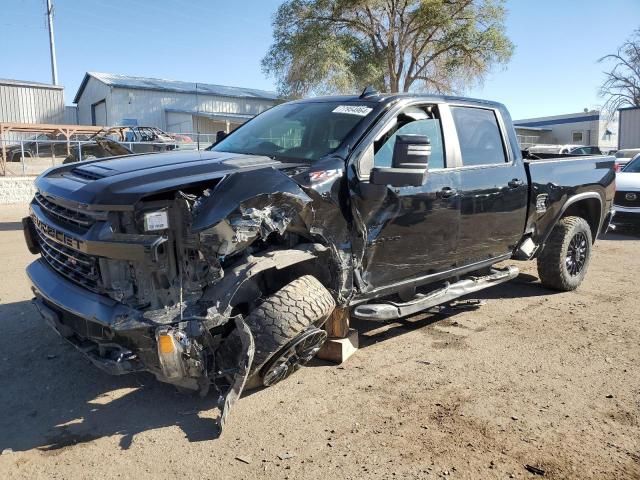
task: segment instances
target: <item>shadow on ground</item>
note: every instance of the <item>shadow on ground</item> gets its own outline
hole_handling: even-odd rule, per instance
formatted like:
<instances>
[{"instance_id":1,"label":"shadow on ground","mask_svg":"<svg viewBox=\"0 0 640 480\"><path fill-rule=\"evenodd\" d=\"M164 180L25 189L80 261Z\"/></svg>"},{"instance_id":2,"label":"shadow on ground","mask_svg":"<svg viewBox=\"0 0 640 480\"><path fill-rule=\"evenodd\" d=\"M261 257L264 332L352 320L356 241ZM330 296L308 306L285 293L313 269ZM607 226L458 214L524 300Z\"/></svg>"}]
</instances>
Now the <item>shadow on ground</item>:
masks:
<instances>
[{"instance_id":1,"label":"shadow on ground","mask_svg":"<svg viewBox=\"0 0 640 480\"><path fill-rule=\"evenodd\" d=\"M203 418L199 414L216 408L216 398L212 395L204 399L180 394L171 386L158 382L149 373L113 377L99 371L41 321L30 301L0 305L0 321L3 325L3 334L0 338L0 405L0 451L6 448L21 451L35 448L50 451L108 436L121 435L120 446L128 449L135 435L150 430L176 425L183 430L189 442L216 439L219 435L216 419L217 410Z\"/></svg>"},{"instance_id":2,"label":"shadow on ground","mask_svg":"<svg viewBox=\"0 0 640 480\"><path fill-rule=\"evenodd\" d=\"M640 239L640 227L617 226L617 228L599 236L600 240L627 241L631 240L636 241Z\"/></svg>"},{"instance_id":3,"label":"shadow on ground","mask_svg":"<svg viewBox=\"0 0 640 480\"><path fill-rule=\"evenodd\" d=\"M0 232L7 231L18 231L23 229L22 223L20 222L0 222Z\"/></svg>"},{"instance_id":4,"label":"shadow on ground","mask_svg":"<svg viewBox=\"0 0 640 480\"><path fill-rule=\"evenodd\" d=\"M188 440L194 442L218 438L216 399L214 394L202 399L197 396L187 396L177 393L173 387L159 382L150 374L140 374L112 377L98 370L48 327L43 322L29 301L0 305L0 320L3 325L3 334L0 338L0 409L0 451L8 447L18 452L35 448L45 451L51 451L103 437L121 435L120 445L124 449L129 448L136 434L157 428L179 426ZM452 318L459 312L455 310L447 310L438 314L423 314L400 320L393 324L355 321L354 326L359 330L361 348ZM540 286L535 276L521 274L516 280L476 293L473 298L484 299L526 297L545 295L552 293ZM314 365L328 365L324 362L313 361ZM260 394L258 390L247 394Z\"/></svg>"}]
</instances>

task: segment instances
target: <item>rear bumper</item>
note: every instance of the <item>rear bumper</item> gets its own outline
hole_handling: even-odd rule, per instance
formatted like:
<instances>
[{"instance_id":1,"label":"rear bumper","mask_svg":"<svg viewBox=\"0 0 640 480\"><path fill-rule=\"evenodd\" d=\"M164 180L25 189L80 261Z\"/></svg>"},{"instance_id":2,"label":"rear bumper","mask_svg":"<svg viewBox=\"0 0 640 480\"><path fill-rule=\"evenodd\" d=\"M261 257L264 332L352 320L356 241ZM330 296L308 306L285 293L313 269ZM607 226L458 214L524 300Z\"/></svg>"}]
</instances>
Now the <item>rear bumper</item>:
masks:
<instances>
[{"instance_id":1,"label":"rear bumper","mask_svg":"<svg viewBox=\"0 0 640 480\"><path fill-rule=\"evenodd\" d=\"M27 267L27 273L35 297L34 304L45 321L58 333L80 351L95 365L108 373L118 375L142 370L157 371L159 367L155 337L156 326L142 319L142 313L105 297L90 292L66 280L55 272L41 260L36 260Z\"/></svg>"}]
</instances>

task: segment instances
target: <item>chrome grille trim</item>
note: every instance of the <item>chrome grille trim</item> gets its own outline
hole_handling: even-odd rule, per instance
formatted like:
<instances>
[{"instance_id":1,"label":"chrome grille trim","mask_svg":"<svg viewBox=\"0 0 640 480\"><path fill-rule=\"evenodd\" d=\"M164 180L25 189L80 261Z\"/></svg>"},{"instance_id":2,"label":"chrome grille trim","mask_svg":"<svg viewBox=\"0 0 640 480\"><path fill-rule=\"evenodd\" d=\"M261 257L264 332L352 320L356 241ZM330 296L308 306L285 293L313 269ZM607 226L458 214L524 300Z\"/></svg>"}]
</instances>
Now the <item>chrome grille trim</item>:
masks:
<instances>
[{"instance_id":1,"label":"chrome grille trim","mask_svg":"<svg viewBox=\"0 0 640 480\"><path fill-rule=\"evenodd\" d=\"M68 279L96 293L100 293L100 277L97 257L93 257L67 247L47 237L38 229L36 229L37 234L42 257L49 266Z\"/></svg>"},{"instance_id":2,"label":"chrome grille trim","mask_svg":"<svg viewBox=\"0 0 640 480\"><path fill-rule=\"evenodd\" d=\"M35 195L35 200L45 213L53 217L81 228L86 231L95 221L92 217L83 213L64 207L53 202L44 197L39 191Z\"/></svg>"}]
</instances>

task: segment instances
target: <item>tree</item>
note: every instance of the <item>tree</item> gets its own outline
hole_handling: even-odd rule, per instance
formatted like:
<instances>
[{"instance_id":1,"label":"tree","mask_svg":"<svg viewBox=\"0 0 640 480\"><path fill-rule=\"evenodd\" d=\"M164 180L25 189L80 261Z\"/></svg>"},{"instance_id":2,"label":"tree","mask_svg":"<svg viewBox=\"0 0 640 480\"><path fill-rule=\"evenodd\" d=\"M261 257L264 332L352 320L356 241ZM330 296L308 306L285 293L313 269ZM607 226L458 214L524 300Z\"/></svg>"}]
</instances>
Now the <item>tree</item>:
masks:
<instances>
[{"instance_id":1,"label":"tree","mask_svg":"<svg viewBox=\"0 0 640 480\"><path fill-rule=\"evenodd\" d=\"M599 59L599 63L606 62L613 62L613 66L610 71L604 72L605 79L600 88L599 95L606 99L603 108L612 113L625 106L640 107L640 29L636 29L633 33L630 39L626 41L618 48L617 53L607 55Z\"/></svg>"},{"instance_id":2,"label":"tree","mask_svg":"<svg viewBox=\"0 0 640 480\"><path fill-rule=\"evenodd\" d=\"M263 70L277 79L279 92L286 96L301 96L313 93L353 92L371 84L379 90L393 92L417 90L441 93L459 91L472 84L481 82L493 65L507 63L514 49L504 32L504 0L287 0L278 9L273 19L274 40L262 62Z\"/></svg>"}]
</instances>

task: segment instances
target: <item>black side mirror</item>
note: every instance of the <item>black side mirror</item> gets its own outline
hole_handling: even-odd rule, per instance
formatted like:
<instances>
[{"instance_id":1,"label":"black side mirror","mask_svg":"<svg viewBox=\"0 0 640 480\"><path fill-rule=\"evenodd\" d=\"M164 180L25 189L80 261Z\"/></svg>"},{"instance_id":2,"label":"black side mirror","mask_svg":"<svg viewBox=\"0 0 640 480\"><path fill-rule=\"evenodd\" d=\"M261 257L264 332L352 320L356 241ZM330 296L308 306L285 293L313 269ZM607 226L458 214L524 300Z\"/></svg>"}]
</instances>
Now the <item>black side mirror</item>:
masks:
<instances>
[{"instance_id":1,"label":"black side mirror","mask_svg":"<svg viewBox=\"0 0 640 480\"><path fill-rule=\"evenodd\" d=\"M216 132L216 143L220 142L221 141L229 135L224 131L222 130Z\"/></svg>"},{"instance_id":2,"label":"black side mirror","mask_svg":"<svg viewBox=\"0 0 640 480\"><path fill-rule=\"evenodd\" d=\"M372 184L383 185L388 185L397 187L408 186L419 186L423 185L426 178L428 167L428 163L431 151L430 141L428 137L420 135L398 135L395 142L391 168L381 167L375 167L371 170L370 181Z\"/></svg>"},{"instance_id":3,"label":"black side mirror","mask_svg":"<svg viewBox=\"0 0 640 480\"><path fill-rule=\"evenodd\" d=\"M421 135L397 135L392 160L392 168L426 168L431 152L431 147L429 138Z\"/></svg>"}]
</instances>

